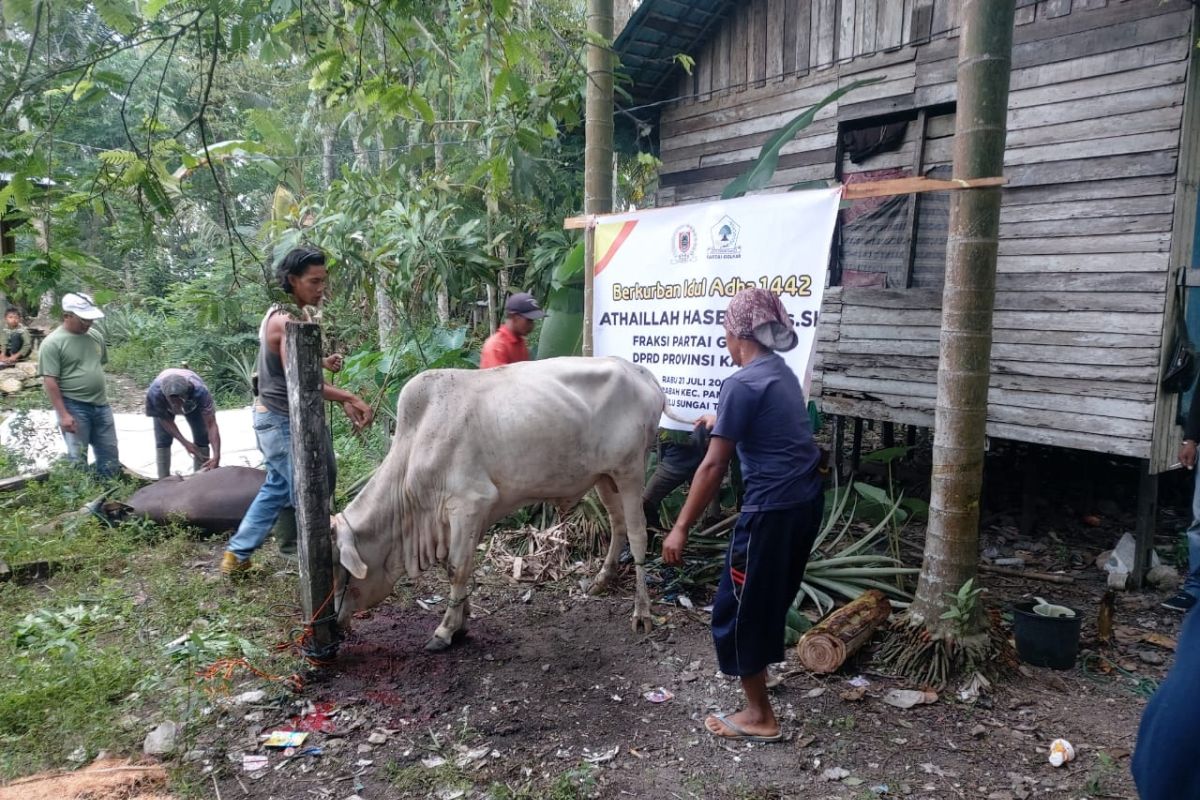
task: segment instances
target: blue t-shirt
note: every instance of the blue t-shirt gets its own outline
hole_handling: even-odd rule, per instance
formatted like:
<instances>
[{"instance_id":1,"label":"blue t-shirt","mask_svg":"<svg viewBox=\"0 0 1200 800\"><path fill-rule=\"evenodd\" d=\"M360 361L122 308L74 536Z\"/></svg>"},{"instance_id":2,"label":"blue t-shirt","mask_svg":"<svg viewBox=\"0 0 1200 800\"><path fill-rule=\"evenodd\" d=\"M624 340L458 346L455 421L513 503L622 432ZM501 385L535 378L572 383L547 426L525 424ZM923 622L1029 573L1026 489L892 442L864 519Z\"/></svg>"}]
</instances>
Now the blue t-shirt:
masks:
<instances>
[{"instance_id":1,"label":"blue t-shirt","mask_svg":"<svg viewBox=\"0 0 1200 800\"><path fill-rule=\"evenodd\" d=\"M792 508L813 498L820 489L819 451L814 442L802 388L795 374L777 353L759 357L726 379L721 387L716 422L712 434L733 441L736 447L746 488L742 511L753 512Z\"/></svg>"},{"instance_id":2,"label":"blue t-shirt","mask_svg":"<svg viewBox=\"0 0 1200 800\"><path fill-rule=\"evenodd\" d=\"M1176 660L1164 681L1146 706L1140 725L1131 764L1131 771L1140 797L1144 800L1181 800L1200 796L1200 713L1200 610L1192 610L1186 617L1177 641Z\"/></svg>"},{"instance_id":3,"label":"blue t-shirt","mask_svg":"<svg viewBox=\"0 0 1200 800\"><path fill-rule=\"evenodd\" d=\"M149 417L166 418L174 417L162 389L162 381L167 377L174 375L183 376L191 386L190 401L194 402L194 408L203 415L215 415L215 405L209 390L201 378L194 371L177 368L169 368L160 373L147 389L145 401L145 415Z\"/></svg>"}]
</instances>

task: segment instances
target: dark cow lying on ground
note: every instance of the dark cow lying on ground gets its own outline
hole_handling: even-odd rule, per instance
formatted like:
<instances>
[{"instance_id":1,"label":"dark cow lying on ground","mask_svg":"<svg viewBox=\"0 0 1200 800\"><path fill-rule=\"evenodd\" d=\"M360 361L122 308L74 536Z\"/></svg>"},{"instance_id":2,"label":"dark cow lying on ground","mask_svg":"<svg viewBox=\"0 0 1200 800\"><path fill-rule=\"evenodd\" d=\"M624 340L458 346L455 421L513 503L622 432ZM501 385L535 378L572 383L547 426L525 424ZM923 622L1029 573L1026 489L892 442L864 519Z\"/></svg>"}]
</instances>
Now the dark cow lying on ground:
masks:
<instances>
[{"instance_id":1,"label":"dark cow lying on ground","mask_svg":"<svg viewBox=\"0 0 1200 800\"><path fill-rule=\"evenodd\" d=\"M356 499L333 520L338 559L352 577L338 607L338 622L345 627L354 611L378 604L389 595L403 572L413 576L437 562L445 563L451 583L448 608L426 649L443 650L461 633L469 611L473 557L482 535L493 523L522 506L541 500L571 506L594 486L610 516L613 534L605 562L592 585L593 592L607 587L617 572L618 558L627 534L638 577L632 625L649 629L652 620L644 573L646 530L641 501L645 456L666 406L663 393L650 371L620 359L561 358L482 370L434 370L417 375L404 388L399 396L396 433L384 462Z\"/></svg>"},{"instance_id":2,"label":"dark cow lying on ground","mask_svg":"<svg viewBox=\"0 0 1200 800\"><path fill-rule=\"evenodd\" d=\"M265 479L264 470L243 467L222 467L183 477L176 475L168 476L138 490L123 503L103 502L98 510L110 520L117 521L137 517L147 518L161 524L182 520L211 534L219 534L236 529Z\"/></svg>"}]
</instances>

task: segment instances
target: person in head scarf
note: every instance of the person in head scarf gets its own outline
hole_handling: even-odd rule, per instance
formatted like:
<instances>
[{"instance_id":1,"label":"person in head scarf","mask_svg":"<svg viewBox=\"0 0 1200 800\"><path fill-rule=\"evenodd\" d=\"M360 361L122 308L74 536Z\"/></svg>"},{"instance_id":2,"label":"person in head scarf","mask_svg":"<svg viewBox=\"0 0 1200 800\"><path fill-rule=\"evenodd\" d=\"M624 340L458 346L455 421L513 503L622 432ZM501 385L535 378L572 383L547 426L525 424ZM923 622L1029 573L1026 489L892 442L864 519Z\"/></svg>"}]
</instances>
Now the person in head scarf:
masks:
<instances>
[{"instance_id":1,"label":"person in head scarf","mask_svg":"<svg viewBox=\"0 0 1200 800\"><path fill-rule=\"evenodd\" d=\"M713 714L705 719L705 727L717 737L765 742L781 741L782 731L767 696L767 665L784 660L785 615L800 589L807 558L820 526L823 506L819 468L820 454L815 444L800 382L778 352L795 348L798 339L792 322L776 294L756 287L738 293L730 303L724 319L727 348L739 370L723 381L716 415L707 415L696 423L712 427L712 437L705 458L697 470L686 503L661 549L666 564L680 565L689 530L715 494L735 450L740 460L746 494L731 540L712 612L713 637L721 672L740 677L747 706L735 712Z\"/></svg>"}]
</instances>

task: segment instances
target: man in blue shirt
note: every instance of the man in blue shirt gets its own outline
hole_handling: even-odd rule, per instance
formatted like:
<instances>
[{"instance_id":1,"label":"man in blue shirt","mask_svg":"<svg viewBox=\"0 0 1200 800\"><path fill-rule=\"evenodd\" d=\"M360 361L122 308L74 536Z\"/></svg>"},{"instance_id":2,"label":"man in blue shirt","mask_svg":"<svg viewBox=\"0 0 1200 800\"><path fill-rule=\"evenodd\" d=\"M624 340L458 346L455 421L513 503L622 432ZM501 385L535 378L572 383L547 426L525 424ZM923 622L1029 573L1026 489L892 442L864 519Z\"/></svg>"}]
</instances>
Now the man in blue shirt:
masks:
<instances>
[{"instance_id":1,"label":"man in blue shirt","mask_svg":"<svg viewBox=\"0 0 1200 800\"><path fill-rule=\"evenodd\" d=\"M1176 662L1144 711L1131 764L1131 771L1141 800L1181 800L1200 797L1200 716L1200 644L1200 615L1188 614L1178 637Z\"/></svg>"},{"instance_id":2,"label":"man in blue shirt","mask_svg":"<svg viewBox=\"0 0 1200 800\"><path fill-rule=\"evenodd\" d=\"M178 441L193 458L194 471L212 469L219 466L221 451L221 441L212 394L202 379L190 369L175 368L162 371L148 387L145 400L145 415L153 418L156 449L157 474L160 479L170 474L172 441ZM180 431L175 422L176 415L184 415L194 439L190 442Z\"/></svg>"},{"instance_id":3,"label":"man in blue shirt","mask_svg":"<svg viewBox=\"0 0 1200 800\"><path fill-rule=\"evenodd\" d=\"M708 415L698 423L712 426L712 437L705 458L697 470L685 506L661 548L667 565L680 565L689 530L715 494L735 451L740 460L745 489L744 501L729 546L712 613L712 634L721 672L740 677L747 707L735 712L710 715L704 725L713 736L759 742L779 742L784 737L767 695L767 665L784 660L785 616L800 589L806 563L821 522L823 499L819 469L820 453L813 440L803 392L798 379L777 352L793 349L798 342L792 323L777 296L765 289L748 289L738 293L731 302L725 320L727 348L740 369L723 382L715 420Z\"/></svg>"}]
</instances>

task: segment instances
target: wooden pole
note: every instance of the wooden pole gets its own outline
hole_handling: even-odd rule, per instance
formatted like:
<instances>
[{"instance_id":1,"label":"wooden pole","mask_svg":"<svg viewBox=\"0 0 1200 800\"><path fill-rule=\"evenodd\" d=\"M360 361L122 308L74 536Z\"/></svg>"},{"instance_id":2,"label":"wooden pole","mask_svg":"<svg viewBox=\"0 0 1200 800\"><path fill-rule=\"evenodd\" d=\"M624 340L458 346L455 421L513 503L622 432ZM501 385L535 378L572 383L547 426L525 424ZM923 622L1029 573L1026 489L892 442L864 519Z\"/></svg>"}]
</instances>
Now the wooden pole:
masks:
<instances>
[{"instance_id":1,"label":"wooden pole","mask_svg":"<svg viewBox=\"0 0 1200 800\"><path fill-rule=\"evenodd\" d=\"M1139 479L1137 500L1136 543L1133 571L1130 576L1130 588L1139 589L1143 587L1146 574L1150 568L1154 536L1156 532L1158 484L1158 474L1151 473L1151 462L1147 460L1138 460Z\"/></svg>"},{"instance_id":2,"label":"wooden pole","mask_svg":"<svg viewBox=\"0 0 1200 800\"><path fill-rule=\"evenodd\" d=\"M589 41L586 47L587 81L585 115L585 163L584 216L611 212L613 205L613 57L611 46L613 35L613 0L587 0L587 26ZM594 227L588 226L585 232L583 334L582 352L584 356L593 356L593 309L595 249Z\"/></svg>"},{"instance_id":3,"label":"wooden pole","mask_svg":"<svg viewBox=\"0 0 1200 800\"><path fill-rule=\"evenodd\" d=\"M986 439L987 407L1001 199L999 186L952 193L941 323L929 526L916 596L910 610L911 620L938 634L954 636L963 632L962 622L943 619L948 596L977 574L980 506ZM960 16L961 34L957 71L957 101L952 179L967 180L998 175L1003 169L1014 19L1014 0L964 0ZM980 602L966 628L969 632L984 631L986 622Z\"/></svg>"},{"instance_id":4,"label":"wooden pole","mask_svg":"<svg viewBox=\"0 0 1200 800\"><path fill-rule=\"evenodd\" d=\"M328 442L322 393L321 338L319 325L309 323L289 322L286 326L286 365L293 464L293 486L296 514L302 609L306 620L311 624L311 637L307 642L305 654L316 660L329 660L336 656L339 640L333 602L333 567L330 520L330 488L328 484Z\"/></svg>"}]
</instances>

